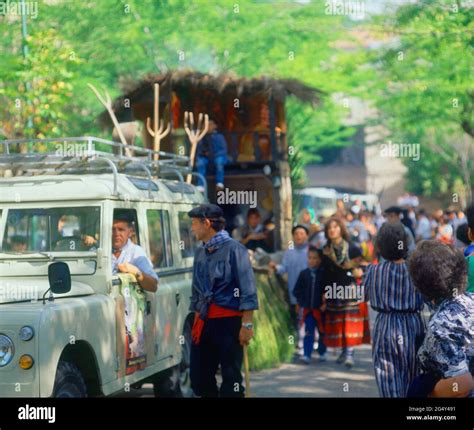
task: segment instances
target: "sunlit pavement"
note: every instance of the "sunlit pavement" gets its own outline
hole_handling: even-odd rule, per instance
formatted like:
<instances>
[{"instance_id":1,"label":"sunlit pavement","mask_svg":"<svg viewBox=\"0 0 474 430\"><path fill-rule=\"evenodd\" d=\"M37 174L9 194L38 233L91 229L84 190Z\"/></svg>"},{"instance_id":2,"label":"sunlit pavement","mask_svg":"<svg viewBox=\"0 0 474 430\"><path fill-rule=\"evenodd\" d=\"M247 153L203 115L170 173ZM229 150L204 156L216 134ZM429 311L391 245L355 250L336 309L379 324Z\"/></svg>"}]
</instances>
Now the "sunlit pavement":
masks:
<instances>
[{"instance_id":1,"label":"sunlit pavement","mask_svg":"<svg viewBox=\"0 0 474 430\"><path fill-rule=\"evenodd\" d=\"M328 349L326 362L318 363L317 358L317 352L310 365L300 364L285 364L277 369L266 370L252 373L250 383L252 397L379 397L373 371L370 345L363 345L356 348L355 357L355 365L349 370L342 364L335 363L339 352Z\"/></svg>"},{"instance_id":2,"label":"sunlit pavement","mask_svg":"<svg viewBox=\"0 0 474 430\"><path fill-rule=\"evenodd\" d=\"M363 345L356 348L355 357L355 365L349 370L342 364L335 363L337 356L329 349L327 355L327 362L318 363L316 353L311 364L307 365L298 363L292 364L285 364L278 368L250 373L251 397L379 397L373 371L370 345ZM120 394L120 397L153 397L153 392L151 384L146 384L138 390L132 388L129 392Z\"/></svg>"},{"instance_id":3,"label":"sunlit pavement","mask_svg":"<svg viewBox=\"0 0 474 430\"><path fill-rule=\"evenodd\" d=\"M341 350L328 348L326 362L318 362L318 355L315 350L311 363L307 365L296 360L295 363L285 364L278 368L256 372L252 372L250 384L252 397L379 397L378 391L375 380L371 354L371 345L362 345L355 348L354 360L355 364L350 370L336 361ZM377 313L369 309L371 330Z\"/></svg>"},{"instance_id":4,"label":"sunlit pavement","mask_svg":"<svg viewBox=\"0 0 474 430\"><path fill-rule=\"evenodd\" d=\"M327 362L318 362L318 353L314 353L312 362L308 365L297 362L283 365L277 368L252 372L250 377L251 397L379 397L373 370L371 354L371 345L362 345L355 348L355 365L349 370L342 364L335 363L340 351L329 348L327 352ZM153 397L153 392L151 384L145 384L140 390L132 389L126 393L120 394L120 397ZM375 319L376 313L370 310L371 327Z\"/></svg>"}]
</instances>

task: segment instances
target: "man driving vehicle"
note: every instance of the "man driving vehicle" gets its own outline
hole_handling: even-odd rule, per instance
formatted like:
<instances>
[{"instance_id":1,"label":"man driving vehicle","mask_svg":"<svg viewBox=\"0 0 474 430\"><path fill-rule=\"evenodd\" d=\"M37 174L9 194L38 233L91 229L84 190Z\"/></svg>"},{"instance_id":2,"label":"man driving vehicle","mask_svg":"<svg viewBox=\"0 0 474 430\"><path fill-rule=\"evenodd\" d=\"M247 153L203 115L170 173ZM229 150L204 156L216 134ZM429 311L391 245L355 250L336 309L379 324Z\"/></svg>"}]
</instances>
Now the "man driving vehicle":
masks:
<instances>
[{"instance_id":1,"label":"man driving vehicle","mask_svg":"<svg viewBox=\"0 0 474 430\"><path fill-rule=\"evenodd\" d=\"M116 274L119 272L131 274L135 276L141 288L151 292L156 292L158 285L158 277L154 270L150 260L143 249L138 245L134 244L131 239L134 232L133 223L129 216L125 213L116 212L114 216L112 232L112 273Z\"/></svg>"},{"instance_id":2,"label":"man driving vehicle","mask_svg":"<svg viewBox=\"0 0 474 430\"><path fill-rule=\"evenodd\" d=\"M77 229L77 216L64 214L58 219L57 230L59 238L56 242L55 249L56 251L67 250L71 250L71 240L80 240L80 242L74 243L74 249L81 250L91 250L95 247L97 247L99 243L98 239L91 235L85 234L81 234Z\"/></svg>"}]
</instances>

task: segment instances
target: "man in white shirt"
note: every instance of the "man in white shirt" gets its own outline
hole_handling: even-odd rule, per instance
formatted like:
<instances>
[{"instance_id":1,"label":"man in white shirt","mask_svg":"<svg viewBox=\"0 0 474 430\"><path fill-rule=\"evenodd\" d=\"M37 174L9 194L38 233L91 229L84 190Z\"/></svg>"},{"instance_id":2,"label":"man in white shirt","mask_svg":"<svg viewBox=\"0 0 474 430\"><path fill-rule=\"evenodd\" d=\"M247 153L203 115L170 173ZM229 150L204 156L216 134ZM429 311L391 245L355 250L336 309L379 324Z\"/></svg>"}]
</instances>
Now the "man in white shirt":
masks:
<instances>
[{"instance_id":1,"label":"man in white shirt","mask_svg":"<svg viewBox=\"0 0 474 430\"><path fill-rule=\"evenodd\" d=\"M133 233L133 228L132 221L124 214L114 215L112 234L112 273L116 274L119 272L131 274L135 276L140 287L151 292L156 292L158 285L158 277L154 270L151 262L143 249L138 245L134 244L131 240Z\"/></svg>"}]
</instances>

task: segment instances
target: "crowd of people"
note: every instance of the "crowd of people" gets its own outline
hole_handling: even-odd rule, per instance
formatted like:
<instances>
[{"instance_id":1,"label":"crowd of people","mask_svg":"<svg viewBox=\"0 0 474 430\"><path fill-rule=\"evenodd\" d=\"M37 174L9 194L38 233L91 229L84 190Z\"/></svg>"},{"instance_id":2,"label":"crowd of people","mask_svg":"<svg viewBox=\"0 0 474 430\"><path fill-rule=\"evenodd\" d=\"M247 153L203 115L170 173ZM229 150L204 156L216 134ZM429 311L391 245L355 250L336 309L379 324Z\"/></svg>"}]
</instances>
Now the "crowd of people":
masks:
<instances>
[{"instance_id":1,"label":"crowd of people","mask_svg":"<svg viewBox=\"0 0 474 430\"><path fill-rule=\"evenodd\" d=\"M439 210L429 214L423 209L393 206L378 214L367 211L359 201L347 211L341 200L336 211L330 218L317 217L312 208L304 208L292 230L293 240L279 263L271 261L268 268L281 275L286 273L290 310L297 333L299 327L304 327L302 363L311 363L316 331L319 336L317 350L320 362L327 360L326 351L328 347L341 348L337 361L350 369L354 366L355 346L372 343L373 365L379 392L382 397L428 396L451 397L465 397L474 395L474 258L474 205L463 211L449 208L445 211ZM266 236L255 224L249 241L242 243L256 247ZM369 305L377 312L371 334L369 327ZM425 323L423 312L430 312L429 323Z\"/></svg>"},{"instance_id":2,"label":"crowd of people","mask_svg":"<svg viewBox=\"0 0 474 430\"><path fill-rule=\"evenodd\" d=\"M474 397L474 204L462 212L451 208L429 214L422 209L416 210L412 207L390 206L382 213L368 211L359 201L349 209L339 200L337 211L329 218L317 217L313 208L303 208L292 230L292 240L282 258L268 263L269 270L287 277L289 310L294 324L295 335L301 337L302 355L297 359L306 364L311 363L317 333L318 361L327 361L327 348L334 348L340 351L336 361L350 369L357 365L356 348L363 344L372 344L372 359L377 386L382 397ZM220 394L233 395L230 387L237 383L239 396L244 395L241 380L242 346L247 345L253 335L252 312L258 308L255 282L246 248L257 252L268 247L270 232L256 207L248 211L247 224L233 231L233 240L224 228L222 210L214 205L205 205L189 213L197 238L206 244L196 256L193 283L193 310L198 312L193 328L192 372L193 390L201 396L216 395L215 371L217 354L229 354L229 360L220 359L224 380ZM207 289L201 285L207 278L206 271L216 278L222 296L215 296L210 308ZM223 340L225 331L229 343L220 351L211 346L215 344L214 334ZM233 291L244 284L249 288L245 296L235 298ZM224 332L209 332L204 329L207 320ZM224 267L212 266L214 254L216 259L226 257ZM369 306L376 314L371 331L369 317ZM224 327L224 322L235 318L235 327ZM221 278L224 272L230 275L229 279ZM223 270L227 264L235 269ZM200 343L201 333L205 342Z\"/></svg>"}]
</instances>

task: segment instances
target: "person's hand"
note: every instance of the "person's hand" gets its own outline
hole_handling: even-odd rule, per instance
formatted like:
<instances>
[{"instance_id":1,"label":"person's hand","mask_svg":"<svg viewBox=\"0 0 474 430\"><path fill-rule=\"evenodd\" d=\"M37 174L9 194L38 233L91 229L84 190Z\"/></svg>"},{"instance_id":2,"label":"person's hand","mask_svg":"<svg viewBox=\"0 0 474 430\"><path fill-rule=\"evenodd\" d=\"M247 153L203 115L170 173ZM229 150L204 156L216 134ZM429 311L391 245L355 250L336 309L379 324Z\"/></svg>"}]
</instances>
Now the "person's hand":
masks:
<instances>
[{"instance_id":1,"label":"person's hand","mask_svg":"<svg viewBox=\"0 0 474 430\"><path fill-rule=\"evenodd\" d=\"M320 307L319 309L321 312L325 312L327 307L326 303L323 303Z\"/></svg>"},{"instance_id":2,"label":"person's hand","mask_svg":"<svg viewBox=\"0 0 474 430\"><path fill-rule=\"evenodd\" d=\"M359 278L363 276L363 270L360 268L355 268L352 270L352 274L354 278Z\"/></svg>"},{"instance_id":3,"label":"person's hand","mask_svg":"<svg viewBox=\"0 0 474 430\"><path fill-rule=\"evenodd\" d=\"M85 246L89 246L89 247L95 244L96 242L95 238L89 235L83 235L82 238L83 242Z\"/></svg>"},{"instance_id":4,"label":"person's hand","mask_svg":"<svg viewBox=\"0 0 474 430\"><path fill-rule=\"evenodd\" d=\"M270 269L271 271L276 270L277 266L277 265L274 261L270 261L268 264L269 271Z\"/></svg>"},{"instance_id":5,"label":"person's hand","mask_svg":"<svg viewBox=\"0 0 474 430\"><path fill-rule=\"evenodd\" d=\"M118 269L118 270L123 273L128 273L135 276L140 272L138 268L132 264L130 263L122 263L117 265Z\"/></svg>"},{"instance_id":6,"label":"person's hand","mask_svg":"<svg viewBox=\"0 0 474 430\"><path fill-rule=\"evenodd\" d=\"M341 267L344 269L351 269L353 267L352 263L348 260L344 261L344 262Z\"/></svg>"},{"instance_id":7,"label":"person's hand","mask_svg":"<svg viewBox=\"0 0 474 430\"><path fill-rule=\"evenodd\" d=\"M249 345L250 341L254 335L253 329L248 329L244 327L241 327L239 335L239 341L242 346L247 345Z\"/></svg>"}]
</instances>

